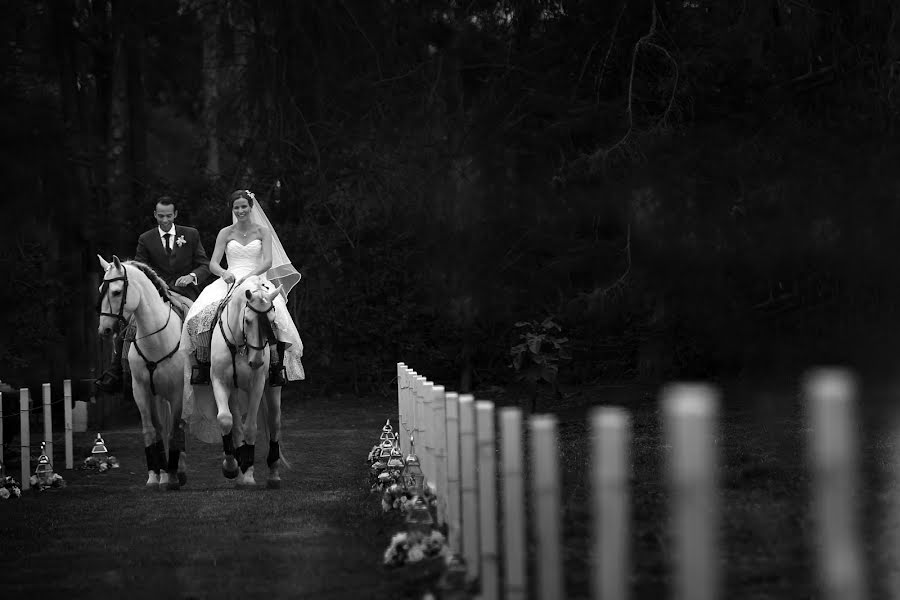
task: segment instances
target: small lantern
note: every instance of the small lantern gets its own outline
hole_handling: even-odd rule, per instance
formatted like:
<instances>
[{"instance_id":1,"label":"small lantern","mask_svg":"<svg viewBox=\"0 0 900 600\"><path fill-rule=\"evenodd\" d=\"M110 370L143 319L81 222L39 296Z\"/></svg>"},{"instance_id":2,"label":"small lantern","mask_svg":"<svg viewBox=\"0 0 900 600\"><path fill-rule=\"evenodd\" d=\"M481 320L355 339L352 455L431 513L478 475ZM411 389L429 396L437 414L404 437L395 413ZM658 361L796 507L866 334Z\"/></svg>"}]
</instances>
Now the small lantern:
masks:
<instances>
[{"instance_id":1,"label":"small lantern","mask_svg":"<svg viewBox=\"0 0 900 600\"><path fill-rule=\"evenodd\" d=\"M46 442L41 442L41 453L34 473L39 485L43 485L50 486L53 475L53 470L50 458L46 455L45 450Z\"/></svg>"},{"instance_id":2,"label":"small lantern","mask_svg":"<svg viewBox=\"0 0 900 600\"><path fill-rule=\"evenodd\" d=\"M402 470L405 465L401 451L398 446L394 446L390 452L390 457L388 461L388 468Z\"/></svg>"},{"instance_id":3,"label":"small lantern","mask_svg":"<svg viewBox=\"0 0 900 600\"><path fill-rule=\"evenodd\" d=\"M420 495L416 495L413 500L406 521L409 532L418 532L424 535L430 535L434 521L426 501Z\"/></svg>"},{"instance_id":4,"label":"small lantern","mask_svg":"<svg viewBox=\"0 0 900 600\"><path fill-rule=\"evenodd\" d=\"M393 440L393 436L394 438L392 427L388 419L382 429L382 432L380 438L382 440Z\"/></svg>"},{"instance_id":5,"label":"small lantern","mask_svg":"<svg viewBox=\"0 0 900 600\"><path fill-rule=\"evenodd\" d=\"M424 493L424 481L425 477L421 467L420 461L415 453L413 437L411 435L410 439L411 449L410 453L406 458L404 467L402 473L403 484L413 497L422 496Z\"/></svg>"},{"instance_id":6,"label":"small lantern","mask_svg":"<svg viewBox=\"0 0 900 600\"><path fill-rule=\"evenodd\" d=\"M108 451L104 441L102 438L100 433L98 433L91 452L92 456L97 459L101 462L105 461L108 457Z\"/></svg>"}]
</instances>

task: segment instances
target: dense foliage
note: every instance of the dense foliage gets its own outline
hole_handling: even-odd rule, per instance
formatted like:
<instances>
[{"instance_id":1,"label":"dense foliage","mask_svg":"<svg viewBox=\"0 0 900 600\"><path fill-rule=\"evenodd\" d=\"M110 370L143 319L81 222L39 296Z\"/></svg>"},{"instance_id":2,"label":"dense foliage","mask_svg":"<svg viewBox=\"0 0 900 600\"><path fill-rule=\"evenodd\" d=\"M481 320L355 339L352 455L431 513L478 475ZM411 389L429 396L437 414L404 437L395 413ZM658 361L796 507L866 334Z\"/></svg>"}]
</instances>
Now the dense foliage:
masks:
<instances>
[{"instance_id":1,"label":"dense foliage","mask_svg":"<svg viewBox=\"0 0 900 600\"><path fill-rule=\"evenodd\" d=\"M514 376L510 351L518 342L515 322L554 318L574 353L559 375L574 381L637 375L719 374L773 358L771 342L786 333L864 332L873 315L887 315L898 289L886 273L897 253L897 150L889 143L900 117L900 10L889 0L819 1L667 0L565 1L352 0L309 2L242 0L67 0L36 2L5 0L2 95L9 236L0 256L12 284L3 287L2 380L83 375L98 356L92 309L98 271L96 254L130 256L161 192L179 198L179 221L199 227L210 251L217 229L228 222L227 193L248 186L262 198L304 280L291 295L292 308L305 341L311 383L362 386L389 382L398 359L461 388Z\"/></svg>"}]
</instances>

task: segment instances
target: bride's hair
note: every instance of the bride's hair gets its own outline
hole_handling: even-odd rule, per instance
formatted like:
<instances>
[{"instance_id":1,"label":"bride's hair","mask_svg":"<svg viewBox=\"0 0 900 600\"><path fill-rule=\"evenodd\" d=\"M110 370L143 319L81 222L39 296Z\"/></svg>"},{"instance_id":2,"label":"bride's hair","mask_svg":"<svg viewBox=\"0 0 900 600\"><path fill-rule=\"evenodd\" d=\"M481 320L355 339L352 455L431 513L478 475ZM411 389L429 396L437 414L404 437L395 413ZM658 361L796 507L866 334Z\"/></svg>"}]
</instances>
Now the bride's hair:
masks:
<instances>
[{"instance_id":1,"label":"bride's hair","mask_svg":"<svg viewBox=\"0 0 900 600\"><path fill-rule=\"evenodd\" d=\"M254 194L250 190L242 189L243 190L238 190L232 193L230 197L229 203L232 208L234 203L238 198L243 198L247 200L251 208L254 206L255 198Z\"/></svg>"}]
</instances>

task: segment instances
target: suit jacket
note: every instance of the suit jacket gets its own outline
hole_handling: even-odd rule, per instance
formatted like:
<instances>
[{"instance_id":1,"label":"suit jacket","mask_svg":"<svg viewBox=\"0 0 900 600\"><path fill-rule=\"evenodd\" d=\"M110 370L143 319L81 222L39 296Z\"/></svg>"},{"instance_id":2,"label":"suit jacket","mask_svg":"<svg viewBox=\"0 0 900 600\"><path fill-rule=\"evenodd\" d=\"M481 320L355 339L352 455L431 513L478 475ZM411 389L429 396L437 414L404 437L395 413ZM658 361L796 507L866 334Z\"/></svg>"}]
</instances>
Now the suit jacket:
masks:
<instances>
[{"instance_id":1,"label":"suit jacket","mask_svg":"<svg viewBox=\"0 0 900 600\"><path fill-rule=\"evenodd\" d=\"M195 301L210 274L209 261L202 244L198 231L193 228L175 224L171 241L172 247L171 256L167 254L157 227L143 233L139 238L135 256L135 260L148 264L175 291ZM192 272L196 274L199 285L174 286L175 280Z\"/></svg>"}]
</instances>

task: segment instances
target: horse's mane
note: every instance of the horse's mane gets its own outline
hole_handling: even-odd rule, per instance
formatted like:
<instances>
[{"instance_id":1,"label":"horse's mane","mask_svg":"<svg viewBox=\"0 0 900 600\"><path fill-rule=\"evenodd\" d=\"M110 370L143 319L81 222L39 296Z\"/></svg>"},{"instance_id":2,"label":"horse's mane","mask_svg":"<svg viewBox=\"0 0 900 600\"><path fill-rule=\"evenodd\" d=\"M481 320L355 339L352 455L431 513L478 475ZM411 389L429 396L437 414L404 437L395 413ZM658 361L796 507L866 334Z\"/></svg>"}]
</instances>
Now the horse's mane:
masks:
<instances>
[{"instance_id":1,"label":"horse's mane","mask_svg":"<svg viewBox=\"0 0 900 600\"><path fill-rule=\"evenodd\" d=\"M124 263L132 266L144 273L155 287L163 300L168 301L167 285L157 273L147 264L134 260L129 260Z\"/></svg>"}]
</instances>

